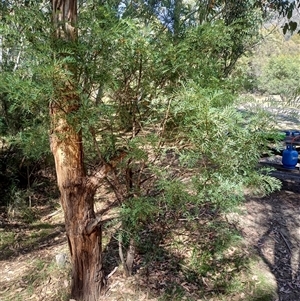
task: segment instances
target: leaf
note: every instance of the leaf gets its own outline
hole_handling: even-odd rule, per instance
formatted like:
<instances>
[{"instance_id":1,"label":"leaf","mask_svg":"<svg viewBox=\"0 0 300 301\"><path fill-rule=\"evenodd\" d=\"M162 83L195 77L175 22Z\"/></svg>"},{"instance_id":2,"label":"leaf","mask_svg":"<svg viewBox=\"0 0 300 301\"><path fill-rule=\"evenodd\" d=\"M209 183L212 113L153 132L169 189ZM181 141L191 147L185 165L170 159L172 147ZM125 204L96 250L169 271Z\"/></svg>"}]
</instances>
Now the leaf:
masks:
<instances>
[{"instance_id":1,"label":"leaf","mask_svg":"<svg viewBox=\"0 0 300 301\"><path fill-rule=\"evenodd\" d=\"M291 21L289 23L289 27L292 32L294 32L297 28L297 24L298 26L297 22Z\"/></svg>"},{"instance_id":2,"label":"leaf","mask_svg":"<svg viewBox=\"0 0 300 301\"><path fill-rule=\"evenodd\" d=\"M287 31L289 27L290 26L286 23L283 28L283 32L285 35Z\"/></svg>"},{"instance_id":3,"label":"leaf","mask_svg":"<svg viewBox=\"0 0 300 301\"><path fill-rule=\"evenodd\" d=\"M291 18L293 13L292 10L289 10L287 14L287 18L290 19Z\"/></svg>"}]
</instances>

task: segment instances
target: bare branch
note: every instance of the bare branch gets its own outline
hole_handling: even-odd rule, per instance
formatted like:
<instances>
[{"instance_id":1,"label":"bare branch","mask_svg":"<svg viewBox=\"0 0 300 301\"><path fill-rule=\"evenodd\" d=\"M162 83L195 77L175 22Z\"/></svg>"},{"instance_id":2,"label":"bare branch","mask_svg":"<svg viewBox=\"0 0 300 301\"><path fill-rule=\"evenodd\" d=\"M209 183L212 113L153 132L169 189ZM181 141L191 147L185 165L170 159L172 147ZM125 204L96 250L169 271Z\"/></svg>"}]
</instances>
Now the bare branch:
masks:
<instances>
[{"instance_id":1,"label":"bare branch","mask_svg":"<svg viewBox=\"0 0 300 301\"><path fill-rule=\"evenodd\" d=\"M88 236L89 235L101 224L101 216L97 216L95 219L91 219L88 223L85 228L85 232Z\"/></svg>"},{"instance_id":2,"label":"bare branch","mask_svg":"<svg viewBox=\"0 0 300 301\"><path fill-rule=\"evenodd\" d=\"M108 164L103 164L97 167L97 168L92 175L88 177L88 182L93 186L97 188L102 182L106 177L109 172L110 172L111 168L112 167Z\"/></svg>"}]
</instances>

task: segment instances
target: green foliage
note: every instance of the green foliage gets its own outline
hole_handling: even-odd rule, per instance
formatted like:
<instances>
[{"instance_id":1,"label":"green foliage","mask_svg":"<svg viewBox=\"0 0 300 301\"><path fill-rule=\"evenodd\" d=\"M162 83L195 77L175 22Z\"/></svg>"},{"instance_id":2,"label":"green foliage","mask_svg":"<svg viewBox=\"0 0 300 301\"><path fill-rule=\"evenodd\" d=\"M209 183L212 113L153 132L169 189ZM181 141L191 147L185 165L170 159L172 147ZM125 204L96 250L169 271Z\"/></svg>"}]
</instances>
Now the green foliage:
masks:
<instances>
[{"instance_id":1,"label":"green foliage","mask_svg":"<svg viewBox=\"0 0 300 301\"><path fill-rule=\"evenodd\" d=\"M174 124L178 123L178 136L181 164L194 170L191 183L193 192L197 191L198 202L211 202L224 209L242 198L244 186L254 185L262 192L267 193L279 187L278 181L256 170L256 165L261 155L266 149L266 140L263 129L269 127L269 117L262 111L246 119L244 114L238 112L232 104L232 96L224 91L217 92L203 89L192 82L179 94L173 103L174 117Z\"/></svg>"},{"instance_id":2,"label":"green foliage","mask_svg":"<svg viewBox=\"0 0 300 301\"><path fill-rule=\"evenodd\" d=\"M290 55L278 55L280 56L273 57L268 61L267 65L263 68L262 73L259 84L259 89L270 94L279 94L287 97L291 97L299 87L299 83L298 79L300 75L300 56Z\"/></svg>"},{"instance_id":3,"label":"green foliage","mask_svg":"<svg viewBox=\"0 0 300 301\"><path fill-rule=\"evenodd\" d=\"M2 39L3 49L7 49L1 68L0 82L1 118L0 129L8 146L13 145L22 151L22 156L28 160L37 160L48 154L49 104L55 102L58 108L61 100L57 98L67 83L72 85L79 104L77 109L67 116L68 123L83 136L83 144L88 172L92 173L98 164L107 163L113 168L106 178L121 205L122 233L128 242L131 236L142 242L141 232L149 225L155 224L156 220L163 219L163 226L176 223L182 217L192 220L199 215L198 207L206 206L215 213L230 208L243 198L243 188L254 185L263 192L269 193L278 187L278 182L256 169L257 162L264 149L266 138L262 133L268 122L263 112L253 116L246 116L236 110L234 91L238 90L240 83L230 76L238 58L256 41L258 19L256 11L250 10L250 1L237 9L226 8L218 18L218 9L223 8L224 2L219 0L216 11L205 12L206 17L199 21L189 15L194 7L177 7L178 26L174 34L171 28L158 20L155 5L148 11L147 23L140 12L145 10L144 4L137 4L136 9L127 6L122 17L118 16L116 2L100 6L89 0L81 7L77 26L79 35L78 41L70 43L54 41L51 37L50 17L44 8L45 14L41 13L38 5L23 9L17 7L1 27L1 35L11 37ZM209 263L215 260L211 249L195 248L189 267L195 270L197 276L209 273ZM223 250L230 235L218 228L219 233L214 248ZM28 198L23 190L12 190L17 205ZM176 158L173 162L167 162L170 152ZM184 12L187 18L185 23L181 17Z\"/></svg>"},{"instance_id":4,"label":"green foliage","mask_svg":"<svg viewBox=\"0 0 300 301\"><path fill-rule=\"evenodd\" d=\"M17 187L11 187L10 189L10 193L8 209L8 215L12 220L16 219L20 219L28 223L31 223L36 220L36 215L32 207L30 207L30 199L33 193L29 190L22 190Z\"/></svg>"},{"instance_id":5,"label":"green foliage","mask_svg":"<svg viewBox=\"0 0 300 301\"><path fill-rule=\"evenodd\" d=\"M251 51L247 52L245 56L238 62L234 71L233 70L233 75L241 81L244 87L247 92L259 92L273 95L276 94L280 94L284 97L290 98L299 86L295 79L297 78L299 72L298 68L299 58L299 35L293 35L290 37L283 36L281 28L274 25L261 29L260 33L263 38Z\"/></svg>"},{"instance_id":6,"label":"green foliage","mask_svg":"<svg viewBox=\"0 0 300 301\"><path fill-rule=\"evenodd\" d=\"M47 137L48 113L48 106L50 98L52 94L52 76L51 55L50 46L46 24L47 20L46 15L42 13L38 5L30 7L21 7L14 5L13 7L14 13L6 16L5 20L0 27L1 37L1 49L2 53L0 81L0 111L2 116L1 121L1 133L8 145L14 145L24 151L24 154L27 158L38 159L49 153L49 141ZM31 25L33 18L35 21L35 27Z\"/></svg>"},{"instance_id":7,"label":"green foliage","mask_svg":"<svg viewBox=\"0 0 300 301\"><path fill-rule=\"evenodd\" d=\"M141 230L142 227L149 222L153 221L158 212L159 208L155 202L155 200L150 198L132 198L125 203L122 207L121 215L124 227L129 233L133 233L133 231L137 232Z\"/></svg>"}]
</instances>

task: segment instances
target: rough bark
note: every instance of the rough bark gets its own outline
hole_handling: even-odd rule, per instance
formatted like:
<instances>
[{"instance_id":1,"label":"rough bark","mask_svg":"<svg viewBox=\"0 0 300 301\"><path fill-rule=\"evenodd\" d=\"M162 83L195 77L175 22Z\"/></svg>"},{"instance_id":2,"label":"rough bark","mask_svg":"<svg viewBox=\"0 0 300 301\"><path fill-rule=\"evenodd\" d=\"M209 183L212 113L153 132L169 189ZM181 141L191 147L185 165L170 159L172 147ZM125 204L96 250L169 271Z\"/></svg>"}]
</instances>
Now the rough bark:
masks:
<instances>
[{"instance_id":1,"label":"rough bark","mask_svg":"<svg viewBox=\"0 0 300 301\"><path fill-rule=\"evenodd\" d=\"M82 136L77 127L76 120L76 114L80 107L80 100L76 92L76 67L65 65L68 74L73 74L73 79L72 76L65 77L66 72L58 72L55 79L54 85L55 89L54 98L50 105L50 115L52 126L52 131L50 137L51 149L54 157L57 177L57 181L61 196L61 203L64 211L66 232L69 247L72 266L72 278L71 295L75 300L94 301L98 300L104 283L104 276L102 268L101 231L100 220L96 218L94 211L94 196L96 188L96 182L95 177L90 179L86 175L84 167L83 155ZM55 28L54 39L61 40L65 43L74 43L77 36L75 26L77 13L76 0L52 0L53 17L52 21Z\"/></svg>"}]
</instances>

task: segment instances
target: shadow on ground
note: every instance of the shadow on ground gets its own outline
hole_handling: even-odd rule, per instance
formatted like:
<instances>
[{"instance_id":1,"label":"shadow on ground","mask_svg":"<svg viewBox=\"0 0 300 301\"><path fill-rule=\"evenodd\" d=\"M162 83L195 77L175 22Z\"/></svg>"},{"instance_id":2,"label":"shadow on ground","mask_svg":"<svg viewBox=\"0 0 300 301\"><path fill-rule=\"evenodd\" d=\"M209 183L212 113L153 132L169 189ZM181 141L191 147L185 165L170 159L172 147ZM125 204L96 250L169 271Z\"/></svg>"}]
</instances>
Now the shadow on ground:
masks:
<instances>
[{"instance_id":1,"label":"shadow on ground","mask_svg":"<svg viewBox=\"0 0 300 301\"><path fill-rule=\"evenodd\" d=\"M65 236L64 224L59 223L55 224L45 224L31 225L27 226L22 224L14 223L15 224L7 223L2 223L1 228L2 230L0 234L1 241L0 246L0 261L5 260L11 260L21 255L24 255L36 251L57 245L58 245L66 241Z\"/></svg>"},{"instance_id":2,"label":"shadow on ground","mask_svg":"<svg viewBox=\"0 0 300 301\"><path fill-rule=\"evenodd\" d=\"M218 215L207 208L203 208L196 218L190 220L183 218L161 217L141 232L133 267L134 274L131 278L135 290L145 292L153 298L159 298L159 300L199 300L199 298L208 298L208 300L218 300L229 293L233 296L232 289L238 273L248 265L248 259L246 253L239 248L233 248L238 242L240 237L236 228L231 226ZM117 234L113 234L104 251L105 266L110 268L105 273L109 274L120 262L118 248ZM122 287L115 288L116 283L122 282L123 274L120 270L108 281L107 300L113 300ZM235 293L240 294L241 290ZM129 295L128 300L131 300Z\"/></svg>"},{"instance_id":3,"label":"shadow on ground","mask_svg":"<svg viewBox=\"0 0 300 301\"><path fill-rule=\"evenodd\" d=\"M253 222L245 226L244 230L254 246L276 280L277 288L278 301L300 301L300 194L293 189L293 185L299 185L299 183L292 184L289 182L283 185L284 188L290 190L283 190L268 197L260 199L252 199L246 204L248 213L251 217L247 219Z\"/></svg>"}]
</instances>

